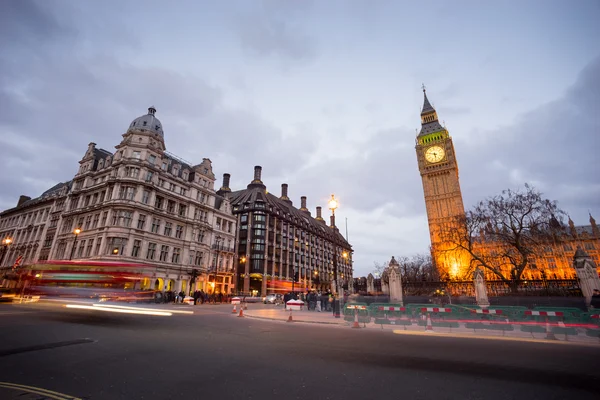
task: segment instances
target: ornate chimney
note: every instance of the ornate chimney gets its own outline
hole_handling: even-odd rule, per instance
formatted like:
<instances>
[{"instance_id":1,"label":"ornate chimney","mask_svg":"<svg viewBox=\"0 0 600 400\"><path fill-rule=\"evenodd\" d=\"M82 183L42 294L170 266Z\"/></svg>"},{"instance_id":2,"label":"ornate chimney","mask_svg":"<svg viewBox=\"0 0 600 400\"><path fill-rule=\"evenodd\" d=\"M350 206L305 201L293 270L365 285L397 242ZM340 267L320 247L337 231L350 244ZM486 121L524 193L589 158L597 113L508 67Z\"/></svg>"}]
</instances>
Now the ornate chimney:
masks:
<instances>
[{"instance_id":1,"label":"ornate chimney","mask_svg":"<svg viewBox=\"0 0 600 400\"><path fill-rule=\"evenodd\" d=\"M253 183L261 183L262 185L261 177L262 171L262 167L260 166L255 166L254 169L254 178Z\"/></svg>"},{"instance_id":2,"label":"ornate chimney","mask_svg":"<svg viewBox=\"0 0 600 400\"><path fill-rule=\"evenodd\" d=\"M228 173L224 173L223 176L223 181L222 186L220 189L220 191L225 191L230 192L231 190L229 186L230 184L230 174Z\"/></svg>"},{"instance_id":3,"label":"ornate chimney","mask_svg":"<svg viewBox=\"0 0 600 400\"><path fill-rule=\"evenodd\" d=\"M324 221L322 217L322 208L321 206L317 206L316 209L316 220L320 221Z\"/></svg>"},{"instance_id":4,"label":"ornate chimney","mask_svg":"<svg viewBox=\"0 0 600 400\"><path fill-rule=\"evenodd\" d=\"M310 212L306 206L307 197L305 196L301 196L301 206L300 211L302 211L308 213L310 216Z\"/></svg>"},{"instance_id":5,"label":"ornate chimney","mask_svg":"<svg viewBox=\"0 0 600 400\"><path fill-rule=\"evenodd\" d=\"M291 199L288 196L288 184L286 183L282 183L281 188L281 195L280 199L287 202L291 205L292 203Z\"/></svg>"},{"instance_id":6,"label":"ornate chimney","mask_svg":"<svg viewBox=\"0 0 600 400\"><path fill-rule=\"evenodd\" d=\"M266 187L262 181L261 178L262 171L262 167L260 166L255 166L254 169L254 178L248 186L248 189L255 187L260 187L258 188L266 189Z\"/></svg>"}]
</instances>

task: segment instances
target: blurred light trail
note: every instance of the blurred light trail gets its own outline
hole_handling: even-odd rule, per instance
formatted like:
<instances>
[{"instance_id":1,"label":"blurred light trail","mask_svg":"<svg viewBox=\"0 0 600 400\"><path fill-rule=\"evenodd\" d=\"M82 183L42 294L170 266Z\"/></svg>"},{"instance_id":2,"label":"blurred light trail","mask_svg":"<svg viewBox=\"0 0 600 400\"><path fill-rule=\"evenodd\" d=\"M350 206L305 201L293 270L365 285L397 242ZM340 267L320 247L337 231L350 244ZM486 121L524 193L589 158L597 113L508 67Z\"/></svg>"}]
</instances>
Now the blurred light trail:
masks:
<instances>
[{"instance_id":1,"label":"blurred light trail","mask_svg":"<svg viewBox=\"0 0 600 400\"><path fill-rule=\"evenodd\" d=\"M146 308L138 307L122 306L118 305L102 304L93 304L94 307L104 307L121 309L136 310L154 311L163 312L163 310L158 309ZM168 311L164 311L166 312L184 314L194 314L194 312L192 311L174 310L170 310Z\"/></svg>"},{"instance_id":2,"label":"blurred light trail","mask_svg":"<svg viewBox=\"0 0 600 400\"><path fill-rule=\"evenodd\" d=\"M66 308L85 309L99 311L110 312L130 314L148 315L163 316L172 316L172 312L157 311L135 310L130 310L114 308L104 307L97 307L82 305L69 304L65 305Z\"/></svg>"}]
</instances>

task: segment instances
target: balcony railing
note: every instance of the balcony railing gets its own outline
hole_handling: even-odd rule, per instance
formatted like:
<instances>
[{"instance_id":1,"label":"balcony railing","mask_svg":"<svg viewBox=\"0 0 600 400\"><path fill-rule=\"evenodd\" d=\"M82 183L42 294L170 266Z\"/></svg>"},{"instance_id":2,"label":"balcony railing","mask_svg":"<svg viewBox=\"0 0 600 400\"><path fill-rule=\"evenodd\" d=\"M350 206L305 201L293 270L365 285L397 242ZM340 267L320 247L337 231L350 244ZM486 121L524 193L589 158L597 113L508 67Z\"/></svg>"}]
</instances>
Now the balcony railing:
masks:
<instances>
[{"instance_id":1,"label":"balcony railing","mask_svg":"<svg viewBox=\"0 0 600 400\"><path fill-rule=\"evenodd\" d=\"M213 251L214 250L225 252L229 252L233 253L235 251L234 247L225 246L223 245L213 244L212 247Z\"/></svg>"}]
</instances>

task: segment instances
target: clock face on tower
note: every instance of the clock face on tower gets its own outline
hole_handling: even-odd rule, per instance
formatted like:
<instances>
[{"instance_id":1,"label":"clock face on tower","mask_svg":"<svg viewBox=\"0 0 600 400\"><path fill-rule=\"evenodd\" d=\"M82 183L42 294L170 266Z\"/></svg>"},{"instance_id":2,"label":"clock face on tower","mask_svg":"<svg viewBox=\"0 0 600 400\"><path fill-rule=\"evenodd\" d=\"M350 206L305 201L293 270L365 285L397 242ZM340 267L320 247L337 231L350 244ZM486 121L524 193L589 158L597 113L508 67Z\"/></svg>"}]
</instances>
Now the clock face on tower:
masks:
<instances>
[{"instance_id":1,"label":"clock face on tower","mask_svg":"<svg viewBox=\"0 0 600 400\"><path fill-rule=\"evenodd\" d=\"M431 163L435 163L439 162L443 160L445 156L445 152L443 148L439 146L431 146L425 150L425 157L427 161Z\"/></svg>"}]
</instances>

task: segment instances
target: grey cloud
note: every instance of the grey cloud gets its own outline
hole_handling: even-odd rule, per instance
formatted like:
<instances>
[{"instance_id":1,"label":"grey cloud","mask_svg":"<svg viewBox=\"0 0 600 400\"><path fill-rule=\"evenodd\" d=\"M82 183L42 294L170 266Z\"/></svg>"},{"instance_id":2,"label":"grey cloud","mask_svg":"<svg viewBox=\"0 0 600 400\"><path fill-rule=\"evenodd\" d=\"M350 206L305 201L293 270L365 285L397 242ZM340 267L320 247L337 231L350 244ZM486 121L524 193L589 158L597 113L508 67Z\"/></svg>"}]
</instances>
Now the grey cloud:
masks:
<instances>
[{"instance_id":1,"label":"grey cloud","mask_svg":"<svg viewBox=\"0 0 600 400\"><path fill-rule=\"evenodd\" d=\"M224 105L222 89L194 76L188 76L163 68L141 67L119 62L115 58L106 56L74 56L71 48L64 48L60 51L48 51L51 42L38 44L31 50L43 55L43 59L31 59L17 52L6 52L0 59L0 76L11 79L0 79L0 134L7 141L0 150L0 168L7 171L15 162L19 163L19 185L7 177L2 181L4 190L0 195L0 206L10 207L20 194L37 195L56 182L70 179L76 171L78 161L91 140L110 151L117 144L132 119L146 112L148 106L155 105L165 130L165 139L168 150L194 163L209 156L217 169L225 169L237 177L251 172L253 163L263 163L278 173L287 173L305 162L317 145L315 141L307 140L302 142L286 139L281 131L256 114ZM304 132L304 137L310 136L310 132Z\"/></svg>"},{"instance_id":2,"label":"grey cloud","mask_svg":"<svg viewBox=\"0 0 600 400\"><path fill-rule=\"evenodd\" d=\"M294 185L290 185L290 193L301 191L327 195L333 191L342 199L351 199L351 208L362 212L370 211L387 203L395 204L393 214L400 217L422 212L424 208L421 185L414 151L414 133L411 129L395 128L379 131L365 143L356 143L356 156L333 161L325 160L304 170L294 178ZM334 146L331 151L336 151Z\"/></svg>"},{"instance_id":3,"label":"grey cloud","mask_svg":"<svg viewBox=\"0 0 600 400\"><path fill-rule=\"evenodd\" d=\"M298 25L294 23L284 11L289 11L290 5L285 6L281 4L297 3L301 2L268 2L260 11L240 16L236 22L236 27L242 46L252 54L260 56L275 56L283 60L288 60L296 62L312 60L316 55L316 41L304 32Z\"/></svg>"},{"instance_id":4,"label":"grey cloud","mask_svg":"<svg viewBox=\"0 0 600 400\"><path fill-rule=\"evenodd\" d=\"M11 46L15 47L38 42L50 40L56 36L67 33L67 29L59 24L52 14L47 11L48 3L28 0L20 0L18 1L3 1L0 10L0 43L2 47Z\"/></svg>"},{"instance_id":5,"label":"grey cloud","mask_svg":"<svg viewBox=\"0 0 600 400\"><path fill-rule=\"evenodd\" d=\"M493 132L474 130L471 135L484 138L483 142L470 143L466 142L457 143L457 151L461 168L461 183L471 205L480 198L493 195L505 188L518 186L525 182L515 182L515 176L531 181L549 198L558 200L560 206L576 218L576 223L582 224L587 222L587 210L590 206L597 214L600 210L600 165L597 161L598 135L600 124L597 114L600 106L600 58L595 58L579 75L575 84L559 99L522 114L514 125L503 127Z\"/></svg>"}]
</instances>

